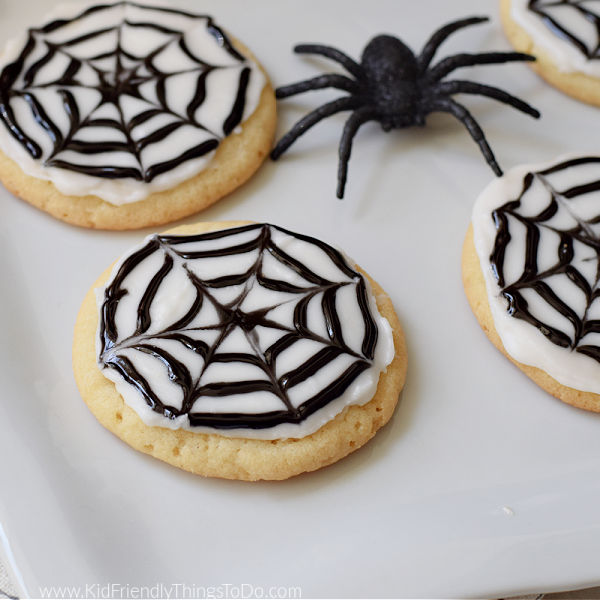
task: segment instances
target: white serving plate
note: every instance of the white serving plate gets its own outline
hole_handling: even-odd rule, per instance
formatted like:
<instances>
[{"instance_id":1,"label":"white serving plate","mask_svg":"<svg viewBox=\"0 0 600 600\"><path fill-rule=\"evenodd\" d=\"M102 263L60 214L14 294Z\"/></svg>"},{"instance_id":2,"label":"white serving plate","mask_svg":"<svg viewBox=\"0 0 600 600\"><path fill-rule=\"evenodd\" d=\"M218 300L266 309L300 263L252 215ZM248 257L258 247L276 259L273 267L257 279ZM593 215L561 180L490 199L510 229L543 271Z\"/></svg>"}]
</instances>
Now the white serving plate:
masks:
<instances>
[{"instance_id":1,"label":"white serving plate","mask_svg":"<svg viewBox=\"0 0 600 600\"><path fill-rule=\"evenodd\" d=\"M345 249L389 291L404 325L410 354L408 380L393 420L365 448L330 468L284 482L251 484L198 478L135 452L97 424L79 397L71 372L71 339L75 316L85 292L105 266L149 232L114 233L82 230L54 220L0 189L0 264L2 276L0 371L2 395L0 403L0 539L25 595L40 596L44 586L145 586L186 584L200 595L214 589L230 594L269 593L271 586L300 587L303 597L490 597L600 585L600 417L568 407L544 393L493 348L470 313L460 282L460 253L474 199L493 175L463 127L448 116L432 116L428 127L384 134L376 124L365 125L355 140L345 201L335 199L337 148L345 114L318 124L277 163L268 161L248 184L201 215L186 221L241 219L267 221L321 238ZM183 0L178 5L212 13L254 51L278 86L331 70L329 60L294 56L291 46L300 42L324 42L358 57L364 44L376 33L393 32L418 49L434 29L450 20L474 14L490 14L493 22L456 33L441 49L440 56L462 51L508 50L493 0L393 0L304 2ZM544 114L540 122L489 99L460 96L481 123L502 167L544 161L566 152L591 152L600 130L600 113L551 89L522 64L463 69L455 75L498 86L528 100ZM51 8L53 0L1 1L0 36L6 39ZM341 92L323 91L279 102L279 136L298 118Z\"/></svg>"}]
</instances>

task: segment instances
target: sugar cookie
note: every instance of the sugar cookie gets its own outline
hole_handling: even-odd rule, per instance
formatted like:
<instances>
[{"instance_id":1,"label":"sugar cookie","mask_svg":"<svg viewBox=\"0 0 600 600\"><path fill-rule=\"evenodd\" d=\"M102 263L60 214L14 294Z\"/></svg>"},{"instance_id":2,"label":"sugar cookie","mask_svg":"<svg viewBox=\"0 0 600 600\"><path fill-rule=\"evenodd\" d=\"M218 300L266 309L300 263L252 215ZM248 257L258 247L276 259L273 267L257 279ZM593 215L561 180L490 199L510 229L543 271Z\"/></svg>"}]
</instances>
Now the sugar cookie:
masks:
<instances>
[{"instance_id":1,"label":"sugar cookie","mask_svg":"<svg viewBox=\"0 0 600 600\"><path fill-rule=\"evenodd\" d=\"M74 371L83 398L101 423L133 447L179 467L203 475L245 480L282 479L331 464L365 444L391 417L405 379L406 353L401 328L389 298L373 280L357 271L343 254L318 240L269 225L229 223L201 223L150 236L105 272L86 296L76 323L73 351Z\"/></svg>"},{"instance_id":2,"label":"sugar cookie","mask_svg":"<svg viewBox=\"0 0 600 600\"><path fill-rule=\"evenodd\" d=\"M465 241L463 253L463 278L466 295L477 318L491 341L527 375L548 392L567 403L600 413L600 296L598 292L600 257L600 156L566 157L548 164L519 166L494 181L484 190L474 206L472 224Z\"/></svg>"},{"instance_id":3,"label":"sugar cookie","mask_svg":"<svg viewBox=\"0 0 600 600\"><path fill-rule=\"evenodd\" d=\"M537 60L530 64L532 68L549 83L574 98L595 105L600 105L600 55L598 51L599 33L597 27L600 17L600 3L594 0L590 2L571 2L567 0L500 0L501 18L506 35L516 50L529 53L535 56Z\"/></svg>"},{"instance_id":4,"label":"sugar cookie","mask_svg":"<svg viewBox=\"0 0 600 600\"><path fill-rule=\"evenodd\" d=\"M61 4L43 25L8 43L0 59L0 181L16 195L66 222L93 228L132 229L169 222L206 208L249 178L269 153L276 120L274 94L261 68L244 46L223 32L210 17L158 5L123 1L82 8L80 4Z\"/></svg>"}]
</instances>

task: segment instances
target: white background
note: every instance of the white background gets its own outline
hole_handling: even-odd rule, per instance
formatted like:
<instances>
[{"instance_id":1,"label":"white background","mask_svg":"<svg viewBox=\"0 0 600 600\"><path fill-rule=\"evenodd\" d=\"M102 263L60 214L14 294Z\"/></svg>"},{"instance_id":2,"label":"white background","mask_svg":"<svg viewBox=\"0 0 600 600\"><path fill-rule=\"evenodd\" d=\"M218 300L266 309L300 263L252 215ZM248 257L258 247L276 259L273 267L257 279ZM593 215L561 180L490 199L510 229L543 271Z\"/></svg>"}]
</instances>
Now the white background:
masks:
<instances>
[{"instance_id":1,"label":"white background","mask_svg":"<svg viewBox=\"0 0 600 600\"><path fill-rule=\"evenodd\" d=\"M100 271L148 232L114 233L78 229L54 220L0 189L1 344L0 349L0 454L2 461L0 519L26 592L37 597L41 586L110 583L138 585L185 583L200 586L235 584L302 586L303 596L495 596L581 587L600 583L600 417L568 407L541 391L493 348L470 313L460 282L460 252L474 199L493 175L464 128L450 116L434 115L426 127L384 134L376 124L365 125L356 137L345 201L335 199L337 148L345 114L316 125L276 163L268 161L249 183L192 221L238 219L266 221L319 237L343 248L389 291L405 328L409 352L408 381L393 420L367 447L329 469L283 482L254 484L203 479L177 470L131 450L97 423L80 399L72 377L70 360L72 329L79 304ZM189 1L178 4L210 12L256 53L277 86L336 69L325 59L294 56L292 46L300 42L324 42L357 57L365 43L378 32L394 33L417 50L436 27L456 18L486 13L493 21L456 33L438 54L510 49L500 30L496 3L490 0L410 0L255 2ZM592 151L600 130L599 110L573 101L547 86L522 64L463 69L454 76L494 84L527 100L544 113L540 122L487 98L459 97L481 123L502 167L544 161L563 153ZM55 3L50 0L0 0L0 35L5 39L38 18ZM326 90L279 102L279 137L307 111L343 93Z\"/></svg>"}]
</instances>

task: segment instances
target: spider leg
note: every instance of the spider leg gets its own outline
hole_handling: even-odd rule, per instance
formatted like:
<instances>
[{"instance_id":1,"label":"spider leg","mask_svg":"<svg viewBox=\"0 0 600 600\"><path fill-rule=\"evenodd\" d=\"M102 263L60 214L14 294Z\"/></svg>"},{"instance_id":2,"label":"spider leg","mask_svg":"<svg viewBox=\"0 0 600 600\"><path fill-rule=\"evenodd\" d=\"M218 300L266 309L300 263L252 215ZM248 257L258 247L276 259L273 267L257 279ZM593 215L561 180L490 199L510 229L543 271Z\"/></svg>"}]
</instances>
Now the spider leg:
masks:
<instances>
[{"instance_id":1,"label":"spider leg","mask_svg":"<svg viewBox=\"0 0 600 600\"><path fill-rule=\"evenodd\" d=\"M429 102L426 108L428 112L446 112L451 114L464 124L472 138L478 145L485 159L494 172L499 178L503 173L498 164L481 128L473 117L465 107L449 98L438 98Z\"/></svg>"},{"instance_id":2,"label":"spider leg","mask_svg":"<svg viewBox=\"0 0 600 600\"><path fill-rule=\"evenodd\" d=\"M488 21L489 17L471 17L451 22L434 32L430 38L423 47L421 54L417 58L418 63L421 73L426 70L440 45L452 34L459 29L472 25Z\"/></svg>"},{"instance_id":3,"label":"spider leg","mask_svg":"<svg viewBox=\"0 0 600 600\"><path fill-rule=\"evenodd\" d=\"M457 54L446 58L442 60L430 69L426 74L427 81L438 81L455 69L468 66L487 64L500 64L508 62L523 61L535 61L535 57L530 55L516 52L492 52L488 53L472 54L465 53Z\"/></svg>"},{"instance_id":4,"label":"spider leg","mask_svg":"<svg viewBox=\"0 0 600 600\"><path fill-rule=\"evenodd\" d=\"M313 126L323 119L336 113L346 110L351 110L357 107L359 100L351 96L347 96L330 102L314 110L298 121L279 141L271 152L271 158L276 161L289 147L295 140Z\"/></svg>"},{"instance_id":5,"label":"spider leg","mask_svg":"<svg viewBox=\"0 0 600 600\"><path fill-rule=\"evenodd\" d=\"M359 63L339 50L328 46L317 44L301 44L294 47L294 52L301 54L316 54L324 56L340 64L353 75L359 78L363 76L363 69Z\"/></svg>"},{"instance_id":6,"label":"spider leg","mask_svg":"<svg viewBox=\"0 0 600 600\"><path fill-rule=\"evenodd\" d=\"M444 95L449 95L459 93L473 94L485 96L507 104L519 110L536 118L540 117L539 111L520 99L498 88L478 83L467 81L454 80L452 81L440 82L431 89L436 93Z\"/></svg>"},{"instance_id":7,"label":"spider leg","mask_svg":"<svg viewBox=\"0 0 600 600\"><path fill-rule=\"evenodd\" d=\"M293 84L277 88L276 91L276 97L281 99L307 91L321 89L330 87L347 91L352 93L357 90L357 83L353 80L345 76L336 74L326 74Z\"/></svg>"},{"instance_id":8,"label":"spider leg","mask_svg":"<svg viewBox=\"0 0 600 600\"><path fill-rule=\"evenodd\" d=\"M340 142L339 151L338 176L337 197L342 199L344 195L344 191L347 178L348 163L350 158L353 138L361 125L368 121L376 118L376 111L367 107L363 107L353 112L346 122Z\"/></svg>"}]
</instances>

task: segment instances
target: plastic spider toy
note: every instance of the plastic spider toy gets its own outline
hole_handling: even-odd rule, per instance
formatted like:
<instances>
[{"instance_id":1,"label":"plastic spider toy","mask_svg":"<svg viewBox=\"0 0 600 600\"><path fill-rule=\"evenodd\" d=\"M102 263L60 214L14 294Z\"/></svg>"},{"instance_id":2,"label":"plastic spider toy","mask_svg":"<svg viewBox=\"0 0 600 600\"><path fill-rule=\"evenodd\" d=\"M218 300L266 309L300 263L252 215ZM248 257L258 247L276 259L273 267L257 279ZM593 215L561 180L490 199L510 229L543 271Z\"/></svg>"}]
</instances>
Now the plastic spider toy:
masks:
<instances>
[{"instance_id":1,"label":"plastic spider toy","mask_svg":"<svg viewBox=\"0 0 600 600\"><path fill-rule=\"evenodd\" d=\"M349 93L314 110L297 122L288 133L283 136L272 151L271 158L277 160L299 136L323 119L341 111L353 111L345 124L339 146L339 158L337 196L343 199L352 142L360 126L369 121L378 121L384 131L412 126L424 126L427 115L433 112L447 112L463 123L496 175L501 176L502 172L480 126L466 108L451 98L455 93L477 94L491 98L509 105L536 118L541 115L538 111L523 101L498 88L464 80L442 81L446 76L457 68L483 64L496 64L514 61L534 61L534 56L514 52L494 52L475 54L462 53L446 57L431 67L431 62L441 43L453 33L461 28L487 21L488 17L470 17L452 22L437 30L427 42L418 56L398 38L387 35L380 35L372 39L364 49L360 64L337 49L325 45L304 44L294 47L296 53L322 55L342 65L354 78L339 74L327 74L276 89L276 98L286 98L306 91L327 88L341 89Z\"/></svg>"}]
</instances>

